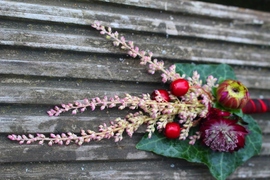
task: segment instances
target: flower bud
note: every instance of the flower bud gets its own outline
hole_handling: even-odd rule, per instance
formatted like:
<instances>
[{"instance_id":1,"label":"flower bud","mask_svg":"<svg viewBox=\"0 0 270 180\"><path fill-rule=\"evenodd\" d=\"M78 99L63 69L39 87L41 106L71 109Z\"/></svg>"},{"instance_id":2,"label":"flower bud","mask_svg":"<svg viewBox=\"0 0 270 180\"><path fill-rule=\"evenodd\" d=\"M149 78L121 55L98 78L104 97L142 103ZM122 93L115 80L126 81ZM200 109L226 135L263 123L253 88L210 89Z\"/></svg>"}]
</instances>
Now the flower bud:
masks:
<instances>
[{"instance_id":1,"label":"flower bud","mask_svg":"<svg viewBox=\"0 0 270 180\"><path fill-rule=\"evenodd\" d=\"M248 89L240 82L235 80L231 80L229 79L224 81L218 86L217 91L217 100L223 107L231 109L239 109L244 107L248 101L249 99L249 94Z\"/></svg>"}]
</instances>

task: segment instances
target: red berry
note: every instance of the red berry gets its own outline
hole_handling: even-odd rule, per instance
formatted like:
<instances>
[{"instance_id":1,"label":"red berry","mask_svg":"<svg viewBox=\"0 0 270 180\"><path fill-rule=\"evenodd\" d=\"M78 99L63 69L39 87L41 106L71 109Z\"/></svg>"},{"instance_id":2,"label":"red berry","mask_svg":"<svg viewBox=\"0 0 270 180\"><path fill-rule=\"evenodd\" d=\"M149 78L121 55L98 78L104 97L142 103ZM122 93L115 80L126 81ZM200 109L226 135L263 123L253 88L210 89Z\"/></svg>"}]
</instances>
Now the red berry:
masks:
<instances>
[{"instance_id":1,"label":"red berry","mask_svg":"<svg viewBox=\"0 0 270 180\"><path fill-rule=\"evenodd\" d=\"M157 100L156 97L158 96L157 91L159 92L160 96L161 97L163 101L169 102L170 100L169 94L167 90L161 89L157 90L155 90L151 95L151 99L153 100Z\"/></svg>"},{"instance_id":2,"label":"red berry","mask_svg":"<svg viewBox=\"0 0 270 180\"><path fill-rule=\"evenodd\" d=\"M176 96L182 96L186 94L189 89L189 84L187 80L183 79L176 79L178 80L174 80L170 85L170 89L172 94Z\"/></svg>"},{"instance_id":3,"label":"red berry","mask_svg":"<svg viewBox=\"0 0 270 180\"><path fill-rule=\"evenodd\" d=\"M175 122L170 122L168 123L167 123L165 128L164 130L164 134L167 138L171 139L175 139L179 137L180 136L181 128L179 123Z\"/></svg>"}]
</instances>

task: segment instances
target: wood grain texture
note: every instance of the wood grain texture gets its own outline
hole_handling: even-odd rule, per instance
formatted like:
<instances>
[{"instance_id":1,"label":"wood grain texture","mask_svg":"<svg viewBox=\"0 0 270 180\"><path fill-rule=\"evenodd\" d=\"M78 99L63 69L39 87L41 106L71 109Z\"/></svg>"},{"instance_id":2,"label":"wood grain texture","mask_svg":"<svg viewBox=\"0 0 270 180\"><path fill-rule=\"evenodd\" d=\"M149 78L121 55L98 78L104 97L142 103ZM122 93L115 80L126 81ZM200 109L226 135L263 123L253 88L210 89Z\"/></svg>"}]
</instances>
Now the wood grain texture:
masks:
<instances>
[{"instance_id":1,"label":"wood grain texture","mask_svg":"<svg viewBox=\"0 0 270 180\"><path fill-rule=\"evenodd\" d=\"M90 26L96 20L111 27L143 49L153 52L154 57L164 61L166 66L179 62L198 63L229 63L235 71L237 78L249 88L252 98L265 98L270 96L270 13L194 1L181 0L177 1L131 0L98 0L94 1L84 0L79 1L71 0L67 1L41 0L0 0L0 162L0 174L3 179L185 179L213 179L205 166L193 163L189 163L184 160L166 158L147 152L136 150L135 146L144 133L144 126L139 129L132 138L125 136L124 140L118 143L114 143L113 139L94 142L80 146L74 145L49 147L45 145L19 145L6 139L7 135L13 133L23 133L78 132L82 129L96 129L100 123L108 122L118 117L123 117L130 111L126 110L120 112L115 109L93 112L89 110L76 116L66 113L59 117L48 117L46 111L57 105L87 98L117 95L121 96L127 92L134 95L151 92L155 89L169 87L160 82L160 74L148 75L146 67L139 65L138 59L132 59L123 51L112 46L111 42L106 39ZM236 170L228 179L269 179L270 143L270 118L269 113L253 115L263 131L263 146L260 155L252 158Z\"/></svg>"},{"instance_id":2,"label":"wood grain texture","mask_svg":"<svg viewBox=\"0 0 270 180\"><path fill-rule=\"evenodd\" d=\"M5 170L1 169L0 171L3 176L9 179L15 179L19 178L26 179L38 177L40 179L65 179L68 177L72 179L119 179L119 177L122 179L176 179L193 180L200 179L207 180L212 179L206 167L201 166L191 163L187 163L186 161L177 159L159 158L160 159L145 161L106 161L108 162L100 161L68 162L70 163L62 162L57 163L53 162L46 163L42 162L32 163L25 163L23 164L19 163L7 164ZM261 179L269 177L269 166L265 166L261 168L261 163L268 163L268 161L261 157L254 157L239 168L235 172L229 179L244 179L261 178ZM19 170L21 174L15 174L14 172ZM163 171L155 171L159 169Z\"/></svg>"},{"instance_id":3,"label":"wood grain texture","mask_svg":"<svg viewBox=\"0 0 270 180\"><path fill-rule=\"evenodd\" d=\"M100 0L106 2L113 2L113 3L129 5L146 8L156 9L161 11L179 13L184 13L209 17L216 18L228 19L236 21L237 20L256 25L257 24L262 24L265 22L269 22L269 15L270 14L247 9L243 9L236 7L232 7L224 6L216 4L204 3L205 2L183 0L177 1L161 1L141 0L134 1L132 0Z\"/></svg>"}]
</instances>

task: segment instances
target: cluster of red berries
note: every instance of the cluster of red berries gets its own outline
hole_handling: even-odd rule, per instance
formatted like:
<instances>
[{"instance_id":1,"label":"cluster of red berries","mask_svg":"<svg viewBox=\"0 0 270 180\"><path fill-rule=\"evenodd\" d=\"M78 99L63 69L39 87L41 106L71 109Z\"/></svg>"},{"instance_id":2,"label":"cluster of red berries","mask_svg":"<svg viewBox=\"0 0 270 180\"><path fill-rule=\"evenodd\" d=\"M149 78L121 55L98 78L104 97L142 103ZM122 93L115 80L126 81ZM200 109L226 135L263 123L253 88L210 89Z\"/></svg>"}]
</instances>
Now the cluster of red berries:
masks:
<instances>
[{"instance_id":1,"label":"cluster of red berries","mask_svg":"<svg viewBox=\"0 0 270 180\"><path fill-rule=\"evenodd\" d=\"M184 95L188 92L189 88L189 84L187 80L185 79L175 79L170 85L170 92L175 96L180 97ZM168 123L167 123L165 128L164 131L163 130L165 136L170 139L175 139L179 137L180 136L181 128L179 123L175 122L170 122ZM168 102L170 101L169 91L162 89L160 89L155 91L151 94L151 98L154 100L156 100L156 98L159 94L159 97L161 97L163 101Z\"/></svg>"}]
</instances>

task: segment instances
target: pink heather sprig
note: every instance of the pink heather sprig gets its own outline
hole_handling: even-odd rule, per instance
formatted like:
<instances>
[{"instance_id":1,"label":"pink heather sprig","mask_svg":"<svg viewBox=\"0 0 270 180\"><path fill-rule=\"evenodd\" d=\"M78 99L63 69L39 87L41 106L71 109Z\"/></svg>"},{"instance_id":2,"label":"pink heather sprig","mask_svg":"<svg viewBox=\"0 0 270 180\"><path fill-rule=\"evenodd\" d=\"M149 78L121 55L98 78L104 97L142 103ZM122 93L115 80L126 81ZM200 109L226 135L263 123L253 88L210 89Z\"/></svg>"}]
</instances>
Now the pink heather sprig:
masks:
<instances>
[{"instance_id":1,"label":"pink heather sprig","mask_svg":"<svg viewBox=\"0 0 270 180\"><path fill-rule=\"evenodd\" d=\"M189 143L190 145L194 145L197 139L198 140L199 140L201 136L200 130L199 132L198 130L195 134L195 135L190 136L189 139L190 139Z\"/></svg>"},{"instance_id":2,"label":"pink heather sprig","mask_svg":"<svg viewBox=\"0 0 270 180\"><path fill-rule=\"evenodd\" d=\"M97 97L90 100L86 99L81 102L78 101L74 103L63 104L60 106L55 106L55 108L48 111L47 112L49 116L59 116L62 112L72 111L72 114L76 114L79 112L84 112L88 107L93 111L98 107L100 107L100 110L104 110L106 108L111 108L118 107L119 111L125 108L133 109L132 110L140 108L146 113L153 118L157 118L161 114L167 114L176 115L183 111L187 111L191 108L196 108L202 112L205 106L201 101L199 103L197 97L201 95L197 93L198 94L188 97L186 97L186 101L179 101L174 95L170 95L174 101L170 102L158 102L156 99L152 100L149 94L142 94L141 97L136 96L132 96L126 93L124 98L121 98L115 95L113 98L109 98L106 96L102 98ZM192 101L197 103L189 103ZM189 113L191 112L186 112Z\"/></svg>"},{"instance_id":3,"label":"pink heather sprig","mask_svg":"<svg viewBox=\"0 0 270 180\"><path fill-rule=\"evenodd\" d=\"M89 108L93 111L95 110L98 105L100 108L100 110L104 110L106 108L112 108L116 106L117 105L121 104L121 106L119 106L119 109L124 109L126 105L125 99L121 99L117 96L115 96L112 98L108 99L108 97L106 96L102 99L98 98L100 97L92 98L91 100L87 99L85 99L82 101L78 101L73 103L63 104L60 106L56 106L52 109L48 111L47 112L49 116L59 116L61 113L66 112L72 110L72 114L76 114L79 112L83 112L88 108ZM129 95L127 95L126 99L131 96ZM133 107L132 105L131 109L133 108L135 109L134 105Z\"/></svg>"},{"instance_id":4,"label":"pink heather sprig","mask_svg":"<svg viewBox=\"0 0 270 180\"><path fill-rule=\"evenodd\" d=\"M111 122L109 126L105 123L99 126L99 132L95 132L91 130L81 130L81 133L77 135L77 134L70 132L66 133L56 134L51 133L49 137L47 137L43 134L38 134L34 135L30 134L26 136L27 135L17 135L13 134L8 136L9 140L17 141L21 144L30 144L36 142L43 144L44 142L48 142L48 145L52 146L53 144L64 145L68 145L72 142L77 143L75 144L81 145L86 142L94 141L98 141L106 138L107 139L114 138L116 142L123 140L123 134L125 130L127 134L131 137L136 130L144 123L148 123L151 124L152 118L144 115L141 111L136 113L127 115L126 119L118 118Z\"/></svg>"},{"instance_id":5,"label":"pink heather sprig","mask_svg":"<svg viewBox=\"0 0 270 180\"><path fill-rule=\"evenodd\" d=\"M117 106L119 110L121 110L127 107L131 109L136 109L139 107L147 111L147 106L149 106L154 103L158 103L150 99L150 95L148 94L143 94L141 98L136 96L132 96L128 94L126 94L124 98L120 98L117 96L112 97L114 98L109 98L106 96L102 99L98 98L100 97L92 98L91 100L87 99L85 99L81 102L78 101L74 103L63 104L59 107L60 106L56 106L52 109L48 111L47 112L49 116L57 116L64 112L66 112L72 110L72 114L76 114L79 112L84 112L87 108L91 108L92 112L93 111L97 108L95 107L100 107L100 110L104 110L106 108L113 108Z\"/></svg>"},{"instance_id":6,"label":"pink heather sprig","mask_svg":"<svg viewBox=\"0 0 270 180\"><path fill-rule=\"evenodd\" d=\"M116 30L114 33L110 27L108 27L102 26L99 22L95 22L92 26L94 28L100 31L100 33L106 35L109 39L112 38L114 46L120 46L121 48L122 49L127 50L129 55L134 58L139 57L141 61L140 64L143 65L149 64L148 69L149 67L148 71L150 74L154 74L157 70L162 71L162 82L164 83L168 81L172 81L176 79L183 78L179 74L175 72L175 65L172 65L169 69L165 69L164 67L164 63L163 61L159 61L156 59L152 59L153 53L140 50L139 47L135 46L133 41L126 41L126 40L122 35L119 39L119 34Z\"/></svg>"}]
</instances>

